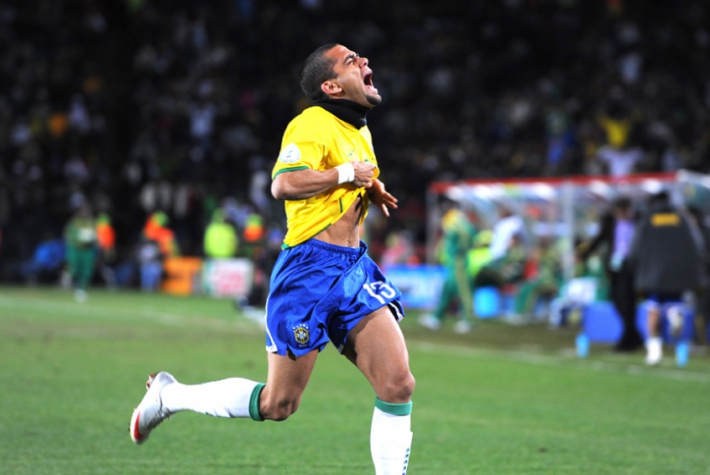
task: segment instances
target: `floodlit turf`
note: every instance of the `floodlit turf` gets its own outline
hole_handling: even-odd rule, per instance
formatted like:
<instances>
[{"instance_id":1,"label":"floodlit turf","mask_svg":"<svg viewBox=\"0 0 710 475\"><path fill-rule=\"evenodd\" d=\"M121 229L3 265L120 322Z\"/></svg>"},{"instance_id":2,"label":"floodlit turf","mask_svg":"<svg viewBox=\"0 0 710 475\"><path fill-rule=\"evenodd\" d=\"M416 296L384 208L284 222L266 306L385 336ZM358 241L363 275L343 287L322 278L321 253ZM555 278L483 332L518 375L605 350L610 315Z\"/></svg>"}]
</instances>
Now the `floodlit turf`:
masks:
<instances>
[{"instance_id":1,"label":"floodlit turf","mask_svg":"<svg viewBox=\"0 0 710 475\"><path fill-rule=\"evenodd\" d=\"M0 474L151 474L373 474L369 452L369 426L375 396L364 378L329 346L321 355L299 411L283 423L220 419L184 412L160 426L142 447L130 442L128 427L131 412L142 396L147 374L165 368L188 384L238 375L263 382L267 373L263 334L258 324L237 313L230 301L92 290L86 304L75 303L70 293L51 288L0 288ZM553 331L541 326L514 327L492 321L481 322L470 335L454 335L448 327L436 334L420 329L412 316L403 323L417 384L413 416L414 439L409 474L710 474L709 427L710 357L693 357L687 367L678 370L669 357L659 368L644 368L642 353L615 356L605 346L594 346L590 357L579 361L572 350L573 330Z\"/></svg>"}]
</instances>

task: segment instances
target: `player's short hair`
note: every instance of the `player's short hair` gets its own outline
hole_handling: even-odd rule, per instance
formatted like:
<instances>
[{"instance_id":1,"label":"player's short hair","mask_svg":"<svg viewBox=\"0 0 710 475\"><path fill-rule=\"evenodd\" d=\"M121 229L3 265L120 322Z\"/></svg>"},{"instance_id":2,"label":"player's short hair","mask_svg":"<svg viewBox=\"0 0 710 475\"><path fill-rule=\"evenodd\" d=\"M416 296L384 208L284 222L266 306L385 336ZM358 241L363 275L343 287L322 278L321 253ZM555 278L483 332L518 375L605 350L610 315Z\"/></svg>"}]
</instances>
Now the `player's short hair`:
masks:
<instances>
[{"instance_id":1,"label":"player's short hair","mask_svg":"<svg viewBox=\"0 0 710 475\"><path fill-rule=\"evenodd\" d=\"M337 77L333 67L336 61L325 56L325 53L337 45L337 43L331 43L319 47L306 58L301 69L300 76L300 84L303 91L307 97L313 101L327 98L328 96L322 91L321 86L323 82Z\"/></svg>"}]
</instances>

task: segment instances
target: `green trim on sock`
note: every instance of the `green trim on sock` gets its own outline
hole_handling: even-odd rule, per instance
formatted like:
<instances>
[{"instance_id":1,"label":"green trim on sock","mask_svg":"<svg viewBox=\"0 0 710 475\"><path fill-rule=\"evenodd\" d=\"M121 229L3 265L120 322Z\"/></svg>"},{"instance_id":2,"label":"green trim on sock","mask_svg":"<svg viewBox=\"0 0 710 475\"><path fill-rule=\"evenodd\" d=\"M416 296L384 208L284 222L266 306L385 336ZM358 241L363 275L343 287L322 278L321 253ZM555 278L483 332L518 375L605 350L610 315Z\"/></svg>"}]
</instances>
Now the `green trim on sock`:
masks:
<instances>
[{"instance_id":1,"label":"green trim on sock","mask_svg":"<svg viewBox=\"0 0 710 475\"><path fill-rule=\"evenodd\" d=\"M260 412L259 406L261 393L266 384L262 383L258 383L253 390L250 397L249 408L249 414L252 419L256 421L263 421L264 419Z\"/></svg>"},{"instance_id":2,"label":"green trim on sock","mask_svg":"<svg viewBox=\"0 0 710 475\"><path fill-rule=\"evenodd\" d=\"M390 403L383 401L376 396L375 407L386 413L394 415L410 415L412 411L412 402L404 403Z\"/></svg>"}]
</instances>

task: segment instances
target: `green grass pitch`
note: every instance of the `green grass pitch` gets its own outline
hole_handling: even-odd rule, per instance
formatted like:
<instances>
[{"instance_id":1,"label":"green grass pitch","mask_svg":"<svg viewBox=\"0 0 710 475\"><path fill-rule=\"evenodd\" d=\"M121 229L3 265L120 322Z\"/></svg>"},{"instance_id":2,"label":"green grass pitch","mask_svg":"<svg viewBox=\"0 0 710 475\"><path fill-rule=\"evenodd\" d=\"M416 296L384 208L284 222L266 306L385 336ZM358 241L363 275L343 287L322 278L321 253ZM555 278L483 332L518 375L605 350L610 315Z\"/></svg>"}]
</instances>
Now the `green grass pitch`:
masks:
<instances>
[{"instance_id":1,"label":"green grass pitch","mask_svg":"<svg viewBox=\"0 0 710 475\"><path fill-rule=\"evenodd\" d=\"M157 429L143 446L134 446L127 433L131 411L143 395L146 376L155 370L169 370L186 384L237 376L263 381L267 372L263 333L259 325L239 314L228 300L92 290L86 304L75 303L70 293L53 288L1 287L0 292L0 475L87 474L202 474L373 474L369 448L369 429L375 393L358 371L330 346L321 354L299 411L283 423L219 419L192 413L180 413ZM693 356L686 368L676 368L670 356L657 368L644 368L642 354L616 355L606 346L593 346L589 359L577 360L573 350L574 330L550 330L542 326L513 327L494 321L481 321L470 335L455 335L448 326L434 334L418 327L414 311L402 324L409 346L412 369L417 379L412 425L414 436L409 474L710 474L710 356Z\"/></svg>"}]
</instances>

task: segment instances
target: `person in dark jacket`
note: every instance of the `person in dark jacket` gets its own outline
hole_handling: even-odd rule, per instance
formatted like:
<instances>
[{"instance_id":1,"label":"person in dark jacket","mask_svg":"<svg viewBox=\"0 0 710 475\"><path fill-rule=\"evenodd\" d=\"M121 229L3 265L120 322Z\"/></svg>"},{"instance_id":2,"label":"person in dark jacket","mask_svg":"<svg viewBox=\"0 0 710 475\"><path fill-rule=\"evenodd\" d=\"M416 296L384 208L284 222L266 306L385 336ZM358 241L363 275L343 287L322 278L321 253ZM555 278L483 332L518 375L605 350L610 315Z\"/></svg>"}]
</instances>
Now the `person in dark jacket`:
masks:
<instances>
[{"instance_id":1,"label":"person in dark jacket","mask_svg":"<svg viewBox=\"0 0 710 475\"><path fill-rule=\"evenodd\" d=\"M586 261L603 244L607 247L603 258L604 266L609 282L610 297L622 323L622 334L613 349L620 352L635 351L643 347L643 339L636 326L636 294L634 288L633 273L628 264L626 258L632 242L635 230L635 223L632 199L622 195L613 201L611 209L601 216L599 233L590 241L579 246L578 253L581 261Z\"/></svg>"},{"instance_id":2,"label":"person in dark jacket","mask_svg":"<svg viewBox=\"0 0 710 475\"><path fill-rule=\"evenodd\" d=\"M706 281L706 285L701 288L696 297L695 316L696 343L700 345L708 345L708 329L710 326L710 289ZM689 206L688 212L699 229L704 241L704 256L703 260L705 269L706 276L710 276L710 227L707 221L707 217L699 207L695 206Z\"/></svg>"},{"instance_id":3,"label":"person in dark jacket","mask_svg":"<svg viewBox=\"0 0 710 475\"><path fill-rule=\"evenodd\" d=\"M636 290L647 298L647 326L648 330L646 363L652 365L658 364L662 358L662 341L659 327L662 304L682 301L683 292L697 289L703 282L705 273L703 258L704 244L700 232L688 215L671 204L669 194L664 191L651 197L647 211L638 223L633 243L629 255L629 262L633 270Z\"/></svg>"}]
</instances>

